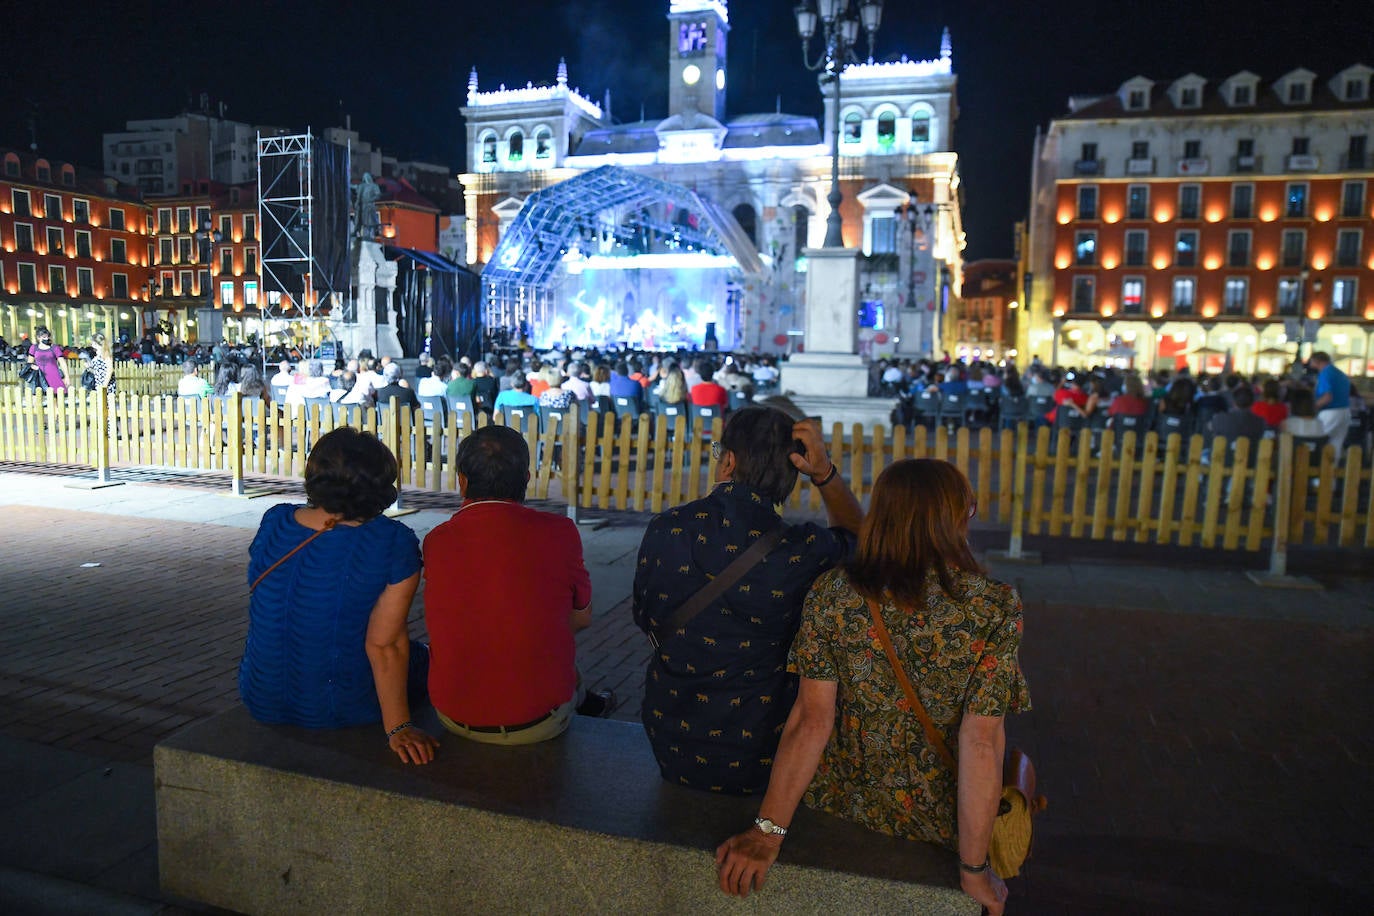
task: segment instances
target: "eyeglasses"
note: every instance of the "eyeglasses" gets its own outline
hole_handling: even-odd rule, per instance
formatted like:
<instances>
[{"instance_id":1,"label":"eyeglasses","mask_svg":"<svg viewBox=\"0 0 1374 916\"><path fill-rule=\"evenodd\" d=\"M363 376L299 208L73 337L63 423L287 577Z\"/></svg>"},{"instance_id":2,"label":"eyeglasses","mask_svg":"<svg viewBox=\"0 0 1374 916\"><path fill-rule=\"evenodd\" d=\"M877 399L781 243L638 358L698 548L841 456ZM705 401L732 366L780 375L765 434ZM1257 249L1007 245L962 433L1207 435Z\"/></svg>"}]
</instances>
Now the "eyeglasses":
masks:
<instances>
[{"instance_id":1,"label":"eyeglasses","mask_svg":"<svg viewBox=\"0 0 1374 916\"><path fill-rule=\"evenodd\" d=\"M710 452L712 460L719 461L723 452L722 443L718 441L712 441L710 444Z\"/></svg>"},{"instance_id":2,"label":"eyeglasses","mask_svg":"<svg viewBox=\"0 0 1374 916\"><path fill-rule=\"evenodd\" d=\"M970 506L968 516L970 520L976 516L977 512L977 504L975 500Z\"/></svg>"}]
</instances>

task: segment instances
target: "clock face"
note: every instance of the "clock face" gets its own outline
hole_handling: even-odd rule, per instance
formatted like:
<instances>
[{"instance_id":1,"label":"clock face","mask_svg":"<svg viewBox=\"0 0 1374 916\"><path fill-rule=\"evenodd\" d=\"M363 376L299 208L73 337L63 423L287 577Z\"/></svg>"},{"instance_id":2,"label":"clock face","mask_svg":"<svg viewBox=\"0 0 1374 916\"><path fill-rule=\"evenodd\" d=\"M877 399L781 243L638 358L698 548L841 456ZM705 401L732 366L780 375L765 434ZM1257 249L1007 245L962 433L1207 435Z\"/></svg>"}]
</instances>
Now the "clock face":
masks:
<instances>
[{"instance_id":1,"label":"clock face","mask_svg":"<svg viewBox=\"0 0 1374 916\"><path fill-rule=\"evenodd\" d=\"M704 54L707 45L708 27L706 21L679 22L679 54L684 56Z\"/></svg>"},{"instance_id":2,"label":"clock face","mask_svg":"<svg viewBox=\"0 0 1374 916\"><path fill-rule=\"evenodd\" d=\"M693 64L690 64L682 69L682 78L684 83L689 86L697 84L701 76L701 71L699 67Z\"/></svg>"}]
</instances>

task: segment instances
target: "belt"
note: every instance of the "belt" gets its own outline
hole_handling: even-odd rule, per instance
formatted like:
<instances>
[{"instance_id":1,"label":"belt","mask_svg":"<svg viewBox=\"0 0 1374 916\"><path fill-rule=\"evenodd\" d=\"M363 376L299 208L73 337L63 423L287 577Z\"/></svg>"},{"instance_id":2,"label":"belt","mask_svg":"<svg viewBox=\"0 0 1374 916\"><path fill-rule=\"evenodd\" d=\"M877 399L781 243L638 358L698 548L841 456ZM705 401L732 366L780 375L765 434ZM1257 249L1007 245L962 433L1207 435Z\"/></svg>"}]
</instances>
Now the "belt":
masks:
<instances>
[{"instance_id":1,"label":"belt","mask_svg":"<svg viewBox=\"0 0 1374 916\"><path fill-rule=\"evenodd\" d=\"M529 729L547 720L554 714L552 710L528 722L510 726L502 726L496 725L488 726L468 725L452 720L453 724L465 730L477 733L510 733Z\"/></svg>"}]
</instances>

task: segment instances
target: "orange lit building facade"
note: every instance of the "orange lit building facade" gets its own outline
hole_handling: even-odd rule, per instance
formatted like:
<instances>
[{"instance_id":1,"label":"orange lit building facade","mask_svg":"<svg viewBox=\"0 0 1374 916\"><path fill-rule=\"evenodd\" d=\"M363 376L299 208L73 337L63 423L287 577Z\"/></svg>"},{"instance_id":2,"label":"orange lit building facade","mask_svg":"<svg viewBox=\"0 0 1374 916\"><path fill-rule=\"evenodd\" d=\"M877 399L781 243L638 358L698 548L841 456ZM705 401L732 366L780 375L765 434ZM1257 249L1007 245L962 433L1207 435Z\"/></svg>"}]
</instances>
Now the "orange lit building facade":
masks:
<instances>
[{"instance_id":1,"label":"orange lit building facade","mask_svg":"<svg viewBox=\"0 0 1374 916\"><path fill-rule=\"evenodd\" d=\"M1037 143L1028 262L1033 276L1024 343L1033 355L1065 364L1092 364L1109 358L1144 368L1188 366L1217 372L1230 361L1238 371L1282 372L1299 352L1327 349L1351 375L1374 375L1374 152L1368 147L1374 124L1370 68L1358 64L1324 79L1301 68L1268 83L1245 71L1214 85L1192 73L1164 87L1137 76L1111 96L1071 101L1071 113L1053 122Z\"/></svg>"},{"instance_id":2,"label":"orange lit building facade","mask_svg":"<svg viewBox=\"0 0 1374 916\"><path fill-rule=\"evenodd\" d=\"M182 194L148 199L146 205L153 226L151 295L145 304L144 327L154 327L164 321L172 327L175 339L187 341L212 340L224 335L235 341L241 336L234 330L258 319L260 291L260 231L255 187L251 184L228 187L202 181L184 183ZM196 234L208 225L219 236L209 254L209 279L204 248Z\"/></svg>"},{"instance_id":3,"label":"orange lit building facade","mask_svg":"<svg viewBox=\"0 0 1374 916\"><path fill-rule=\"evenodd\" d=\"M112 340L120 333L137 333L138 310L146 294L149 229L145 209L132 187L71 164L27 153L0 150L0 334L12 343L32 334L40 324L51 329L57 344L80 346L86 344L94 330L104 331Z\"/></svg>"}]
</instances>

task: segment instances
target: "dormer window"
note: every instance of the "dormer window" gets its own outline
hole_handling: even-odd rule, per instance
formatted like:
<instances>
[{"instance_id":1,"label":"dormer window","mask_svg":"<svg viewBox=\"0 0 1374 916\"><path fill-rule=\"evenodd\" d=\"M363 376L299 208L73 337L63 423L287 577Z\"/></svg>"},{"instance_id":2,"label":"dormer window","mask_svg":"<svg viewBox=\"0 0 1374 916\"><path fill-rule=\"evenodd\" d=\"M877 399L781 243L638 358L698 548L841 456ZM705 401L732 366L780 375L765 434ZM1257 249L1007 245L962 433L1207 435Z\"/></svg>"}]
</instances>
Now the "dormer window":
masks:
<instances>
[{"instance_id":1,"label":"dormer window","mask_svg":"<svg viewBox=\"0 0 1374 916\"><path fill-rule=\"evenodd\" d=\"M1147 93L1141 89L1134 89L1129 91L1126 106L1128 110L1144 110L1147 106Z\"/></svg>"},{"instance_id":2,"label":"dormer window","mask_svg":"<svg viewBox=\"0 0 1374 916\"><path fill-rule=\"evenodd\" d=\"M1367 81L1358 79L1348 79L1345 83L1344 100L1353 102L1365 100L1368 94L1367 89Z\"/></svg>"},{"instance_id":3,"label":"dormer window","mask_svg":"<svg viewBox=\"0 0 1374 916\"><path fill-rule=\"evenodd\" d=\"M1305 104L1308 100L1308 88L1306 84L1301 82L1293 82L1289 84L1287 94L1287 100L1289 104Z\"/></svg>"},{"instance_id":4,"label":"dormer window","mask_svg":"<svg viewBox=\"0 0 1374 916\"><path fill-rule=\"evenodd\" d=\"M1235 106L1248 106L1252 104L1253 100L1252 91L1250 85L1236 85L1232 91L1232 104Z\"/></svg>"},{"instance_id":5,"label":"dormer window","mask_svg":"<svg viewBox=\"0 0 1374 916\"><path fill-rule=\"evenodd\" d=\"M1187 108L1195 108L1199 106L1199 96L1197 88L1182 88L1180 95L1180 107Z\"/></svg>"}]
</instances>

